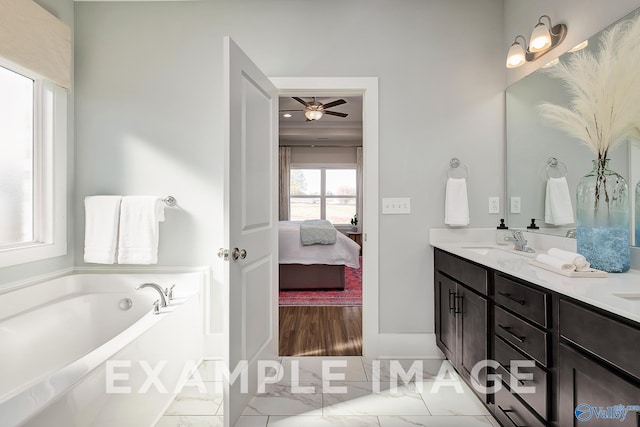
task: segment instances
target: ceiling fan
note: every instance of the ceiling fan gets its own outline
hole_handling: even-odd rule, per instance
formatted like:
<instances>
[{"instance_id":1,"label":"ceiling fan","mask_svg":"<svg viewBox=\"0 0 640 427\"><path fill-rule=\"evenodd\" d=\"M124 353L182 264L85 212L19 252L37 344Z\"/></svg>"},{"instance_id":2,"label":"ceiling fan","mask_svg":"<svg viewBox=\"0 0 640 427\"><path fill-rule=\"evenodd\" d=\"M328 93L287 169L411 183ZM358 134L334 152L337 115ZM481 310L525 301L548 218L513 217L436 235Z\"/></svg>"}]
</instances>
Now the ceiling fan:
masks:
<instances>
[{"instance_id":1,"label":"ceiling fan","mask_svg":"<svg viewBox=\"0 0 640 427\"><path fill-rule=\"evenodd\" d=\"M313 101L308 102L298 97L291 97L295 100L305 106L304 110L280 110L283 111L304 111L306 119L306 121L316 121L322 118L323 115L326 114L344 118L348 116L348 114L328 110L328 109L339 105L346 104L345 99L340 99L324 104L316 100L316 97L313 97Z\"/></svg>"}]
</instances>

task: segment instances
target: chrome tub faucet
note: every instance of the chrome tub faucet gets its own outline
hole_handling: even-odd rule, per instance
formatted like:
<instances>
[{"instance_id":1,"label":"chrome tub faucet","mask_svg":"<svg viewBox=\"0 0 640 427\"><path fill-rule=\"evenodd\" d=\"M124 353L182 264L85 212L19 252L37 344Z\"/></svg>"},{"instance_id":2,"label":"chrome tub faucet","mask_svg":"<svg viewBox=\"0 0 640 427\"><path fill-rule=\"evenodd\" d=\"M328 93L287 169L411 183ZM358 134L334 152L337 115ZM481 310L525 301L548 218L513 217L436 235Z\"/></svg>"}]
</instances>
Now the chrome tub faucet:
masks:
<instances>
[{"instance_id":1,"label":"chrome tub faucet","mask_svg":"<svg viewBox=\"0 0 640 427\"><path fill-rule=\"evenodd\" d=\"M148 287L152 288L156 290L160 296L160 306L162 307L166 307L169 303L169 299L166 292L165 291L161 286L155 283L145 283L138 285L135 289L137 290L141 290Z\"/></svg>"}]
</instances>

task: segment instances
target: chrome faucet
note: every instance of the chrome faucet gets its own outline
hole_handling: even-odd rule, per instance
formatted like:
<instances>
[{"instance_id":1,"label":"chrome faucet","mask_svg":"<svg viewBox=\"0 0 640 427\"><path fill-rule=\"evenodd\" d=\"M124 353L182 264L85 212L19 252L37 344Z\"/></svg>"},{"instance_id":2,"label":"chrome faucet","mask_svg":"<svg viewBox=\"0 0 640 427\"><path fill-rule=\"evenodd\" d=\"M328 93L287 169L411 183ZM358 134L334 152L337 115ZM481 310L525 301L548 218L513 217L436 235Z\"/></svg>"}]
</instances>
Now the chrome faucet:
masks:
<instances>
[{"instance_id":1,"label":"chrome faucet","mask_svg":"<svg viewBox=\"0 0 640 427\"><path fill-rule=\"evenodd\" d=\"M144 283L137 286L135 290L140 290L149 287L154 289L159 293L160 297L160 305L161 307L165 307L169 304L169 300L165 292L161 286L155 283Z\"/></svg>"},{"instance_id":2,"label":"chrome faucet","mask_svg":"<svg viewBox=\"0 0 640 427\"><path fill-rule=\"evenodd\" d=\"M527 246L527 242L521 230L511 230L512 237L505 237L505 241L510 241L514 243L514 250L530 253L535 253L535 250Z\"/></svg>"},{"instance_id":3,"label":"chrome faucet","mask_svg":"<svg viewBox=\"0 0 640 427\"><path fill-rule=\"evenodd\" d=\"M576 228L571 228L573 229L570 229L566 232L565 237L572 238L576 238L577 234L577 232Z\"/></svg>"}]
</instances>

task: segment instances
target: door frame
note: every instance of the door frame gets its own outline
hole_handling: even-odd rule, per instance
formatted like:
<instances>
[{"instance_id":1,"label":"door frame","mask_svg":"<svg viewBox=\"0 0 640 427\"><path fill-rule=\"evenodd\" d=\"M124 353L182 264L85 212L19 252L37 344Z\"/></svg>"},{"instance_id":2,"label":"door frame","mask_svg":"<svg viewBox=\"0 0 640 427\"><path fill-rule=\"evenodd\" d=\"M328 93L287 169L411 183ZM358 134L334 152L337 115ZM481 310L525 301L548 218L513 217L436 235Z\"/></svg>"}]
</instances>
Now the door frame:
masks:
<instances>
[{"instance_id":1,"label":"door frame","mask_svg":"<svg viewBox=\"0 0 640 427\"><path fill-rule=\"evenodd\" d=\"M378 77L270 77L276 87L280 96L293 96L300 95L311 96L315 94L322 95L329 93L333 96L363 96L363 180L364 184L362 229L363 233L363 251L367 253L363 258L363 356L374 358L378 357L379 351L379 221L378 213L379 199L378 161L379 157L378 120Z\"/></svg>"}]
</instances>

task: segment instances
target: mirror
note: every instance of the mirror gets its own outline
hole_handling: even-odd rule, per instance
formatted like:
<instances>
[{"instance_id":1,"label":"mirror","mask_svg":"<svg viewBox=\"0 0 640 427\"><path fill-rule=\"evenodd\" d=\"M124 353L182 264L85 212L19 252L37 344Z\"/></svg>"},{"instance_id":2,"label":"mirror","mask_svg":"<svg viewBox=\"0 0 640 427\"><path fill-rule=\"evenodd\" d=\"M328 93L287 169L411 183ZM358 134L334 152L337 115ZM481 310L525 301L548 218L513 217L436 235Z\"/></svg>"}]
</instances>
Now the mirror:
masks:
<instances>
[{"instance_id":1,"label":"mirror","mask_svg":"<svg viewBox=\"0 0 640 427\"><path fill-rule=\"evenodd\" d=\"M576 188L580 179L592 169L592 162L596 157L583 142L570 136L558 129L543 123L536 108L540 103L547 102L567 106L569 102L569 95L559 79L551 78L543 67L506 88L506 127L507 149L506 198L507 225L511 228L525 228L535 217L540 233L574 237L576 204ZM545 199L548 176L555 178L566 176L574 218L573 222L560 225L545 223ZM630 213L632 228L634 221L635 188L640 176L640 149L625 143L619 145L609 153L611 169L621 174L628 182L632 209ZM601 33L597 33L589 39L587 49L597 49ZM565 62L572 52L566 52L558 59ZM621 19L623 20L638 16L638 10ZM636 239L636 245L640 245L640 239ZM558 160L553 167L553 159Z\"/></svg>"}]
</instances>

